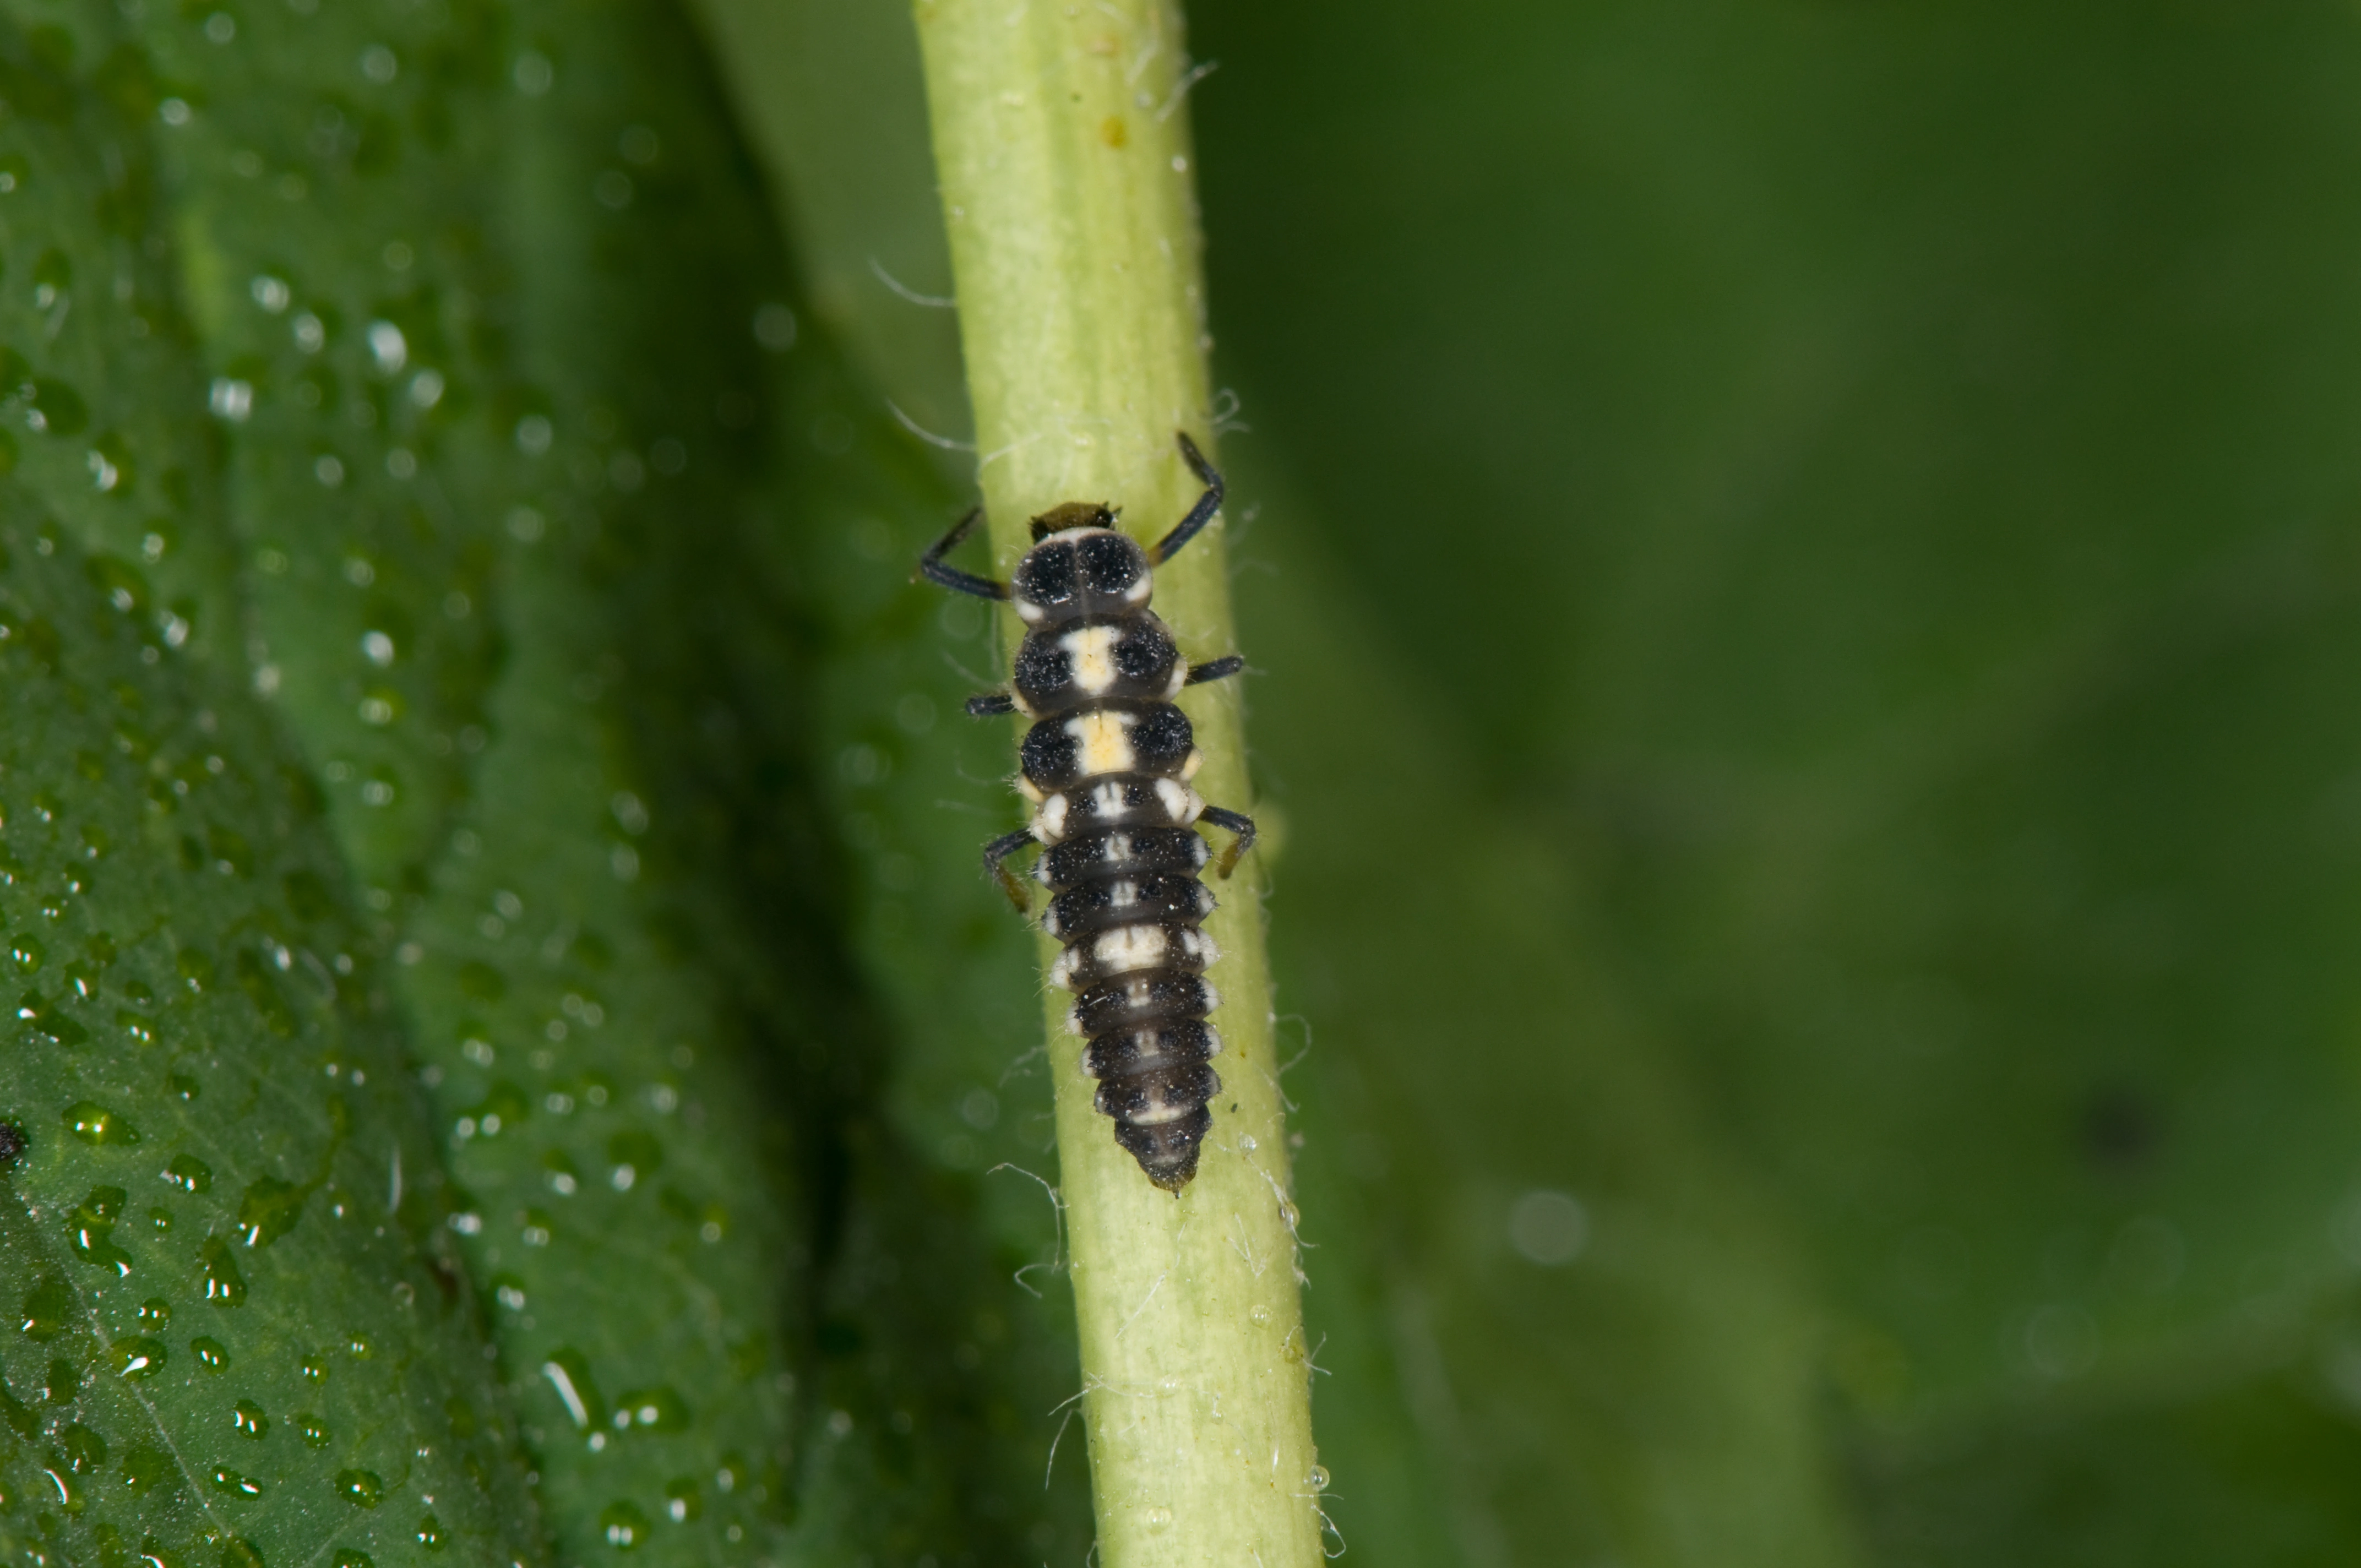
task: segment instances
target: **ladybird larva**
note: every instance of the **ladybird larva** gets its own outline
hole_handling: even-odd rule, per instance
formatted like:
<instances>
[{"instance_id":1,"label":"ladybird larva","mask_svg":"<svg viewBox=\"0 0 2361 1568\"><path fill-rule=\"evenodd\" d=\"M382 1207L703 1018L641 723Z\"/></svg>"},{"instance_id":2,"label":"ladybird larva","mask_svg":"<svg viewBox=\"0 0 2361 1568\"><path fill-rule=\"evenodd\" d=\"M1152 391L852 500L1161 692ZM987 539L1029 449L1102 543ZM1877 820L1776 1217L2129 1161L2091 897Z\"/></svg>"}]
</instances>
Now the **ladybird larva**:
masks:
<instances>
[{"instance_id":1,"label":"ladybird larva","mask_svg":"<svg viewBox=\"0 0 2361 1568\"><path fill-rule=\"evenodd\" d=\"M1236 674L1244 661L1234 655L1193 666L1182 660L1172 634L1150 609L1154 572L1211 521L1223 502L1223 480L1184 433L1177 438L1183 458L1206 488L1186 516L1151 548L1118 532L1116 512L1105 503L1066 502L1031 520L1033 544L1006 584L950 567L941 559L974 529L983 510L972 510L921 557L919 575L952 591L1013 603L1025 630L1007 691L971 697L966 709L976 716L1018 713L1033 721L1020 746L1018 788L1034 807L1029 824L986 845L983 863L1022 911L1026 891L1004 862L1028 843L1043 847L1031 875L1050 893L1039 923L1064 946L1049 978L1074 994L1068 1027L1086 1039L1081 1069L1098 1082L1095 1106L1114 1121L1115 1137L1156 1185L1177 1193L1194 1177L1220 1081L1211 1063L1222 1042L1209 1018L1220 1000L1203 972L1220 956L1202 925L1215 901L1198 875L1212 856L1195 824L1208 822L1234 836L1215 870L1225 879L1256 836L1250 817L1205 803L1190 784L1201 764L1189 719L1172 701L1184 686Z\"/></svg>"}]
</instances>

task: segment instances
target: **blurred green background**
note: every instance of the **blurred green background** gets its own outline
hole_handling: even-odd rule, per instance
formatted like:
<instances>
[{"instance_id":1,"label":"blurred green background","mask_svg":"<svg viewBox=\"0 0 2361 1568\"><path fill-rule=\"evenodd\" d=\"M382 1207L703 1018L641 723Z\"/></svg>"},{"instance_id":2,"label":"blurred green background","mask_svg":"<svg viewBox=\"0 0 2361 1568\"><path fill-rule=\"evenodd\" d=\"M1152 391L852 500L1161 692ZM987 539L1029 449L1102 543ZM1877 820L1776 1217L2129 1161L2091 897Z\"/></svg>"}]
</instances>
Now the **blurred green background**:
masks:
<instances>
[{"instance_id":1,"label":"blurred green background","mask_svg":"<svg viewBox=\"0 0 2361 1568\"><path fill-rule=\"evenodd\" d=\"M1228 528L1273 890L1332 1540L1370 1568L1692 1565L2310 1564L2361 1556L2361 16L2321 5L1203 0L1189 15ZM295 674L272 701L324 789L368 962L445 948L390 1007L420 1069L419 1120L471 1184L461 999L491 872L445 846L508 823L539 912L597 909L653 1023L609 1047L625 1076L694 1035L703 1094L750 1110L723 1251L620 1281L612 1255L554 1249L535 1302L592 1294L583 1333L626 1359L670 1288L717 1290L784 1369L748 1404L723 1359L679 1372L685 1458L568 1452L533 1329L501 1303L475 1240L477 1324L564 1568L631 1551L684 1564L1086 1562L1081 1445L1060 1436L1076 1373L1026 934L973 872L973 845L1014 821L1005 733L956 718L998 655L973 609L906 586L909 563L967 500L966 430L908 14L893 0L7 2L0 152L111 194L103 234L56 242L89 279L75 374L196 547L184 587L206 607L186 660L192 690L251 686L268 654ZM402 448L452 503L405 532L320 511L302 476L333 439L358 488L396 434L291 413L279 320L248 312L247 271L316 287L348 388L379 381L358 331L374 311L446 367L452 396ZM57 514L64 549L137 555L150 511L92 500L80 450L11 396L25 516ZM777 1489L752 1541L667 1535L654 1488L674 1470L752 1448ZM64 351L48 221L0 207L0 331L37 372ZM380 738L352 730L355 637L406 616L425 670ZM177 148L167 95L236 119L303 193ZM116 1568L74 1520L0 1508L0 1542ZM377 234L390 199L416 208L419 271L390 279ZM619 1543L602 1511L629 1477L656 1534ZM346 614L333 585L365 546L382 583ZM251 385L250 425L197 406L213 382ZM29 1034L0 1093L49 1092ZM137 352L97 313L149 309Z\"/></svg>"},{"instance_id":2,"label":"blurred green background","mask_svg":"<svg viewBox=\"0 0 2361 1568\"><path fill-rule=\"evenodd\" d=\"M1233 528L1260 781L1286 827L1271 909L1281 1001L1312 1047L1298 1073L1315 1324L1330 1338L1316 1404L1342 1535L1369 1562L2326 1563L2356 1551L2361 1214L2351 941L2361 828L2356 433L2361 431L2361 49L2350 9L2326 6L1212 4L1191 8L1191 49L1220 69L1194 91L1220 381L1236 391ZM946 281L918 230L777 155L813 272L903 408L943 407L912 316L860 270L871 257L927 292Z\"/></svg>"}]
</instances>

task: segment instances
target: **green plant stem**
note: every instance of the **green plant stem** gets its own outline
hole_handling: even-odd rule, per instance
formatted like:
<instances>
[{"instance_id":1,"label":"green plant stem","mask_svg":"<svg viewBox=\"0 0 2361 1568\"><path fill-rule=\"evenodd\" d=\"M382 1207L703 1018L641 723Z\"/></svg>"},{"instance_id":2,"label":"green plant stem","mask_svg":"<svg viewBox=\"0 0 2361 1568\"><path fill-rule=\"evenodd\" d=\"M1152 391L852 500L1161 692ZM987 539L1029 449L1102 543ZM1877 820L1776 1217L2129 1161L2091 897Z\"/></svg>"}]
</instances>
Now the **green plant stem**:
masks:
<instances>
[{"instance_id":1,"label":"green plant stem","mask_svg":"<svg viewBox=\"0 0 2361 1568\"><path fill-rule=\"evenodd\" d=\"M1066 499L1114 501L1137 536L1152 540L1181 515L1199 488L1175 455L1176 430L1211 449L1199 249L1183 95L1188 70L1178 8L1137 0L1080 6L922 0L917 5L994 565L1005 576L1027 546L1029 517ZM1116 1568L1189 1564L1276 1568L1321 1561L1320 1516L1289 1170L1261 924L1259 864L1250 856L1207 926L1225 956L1217 966L1222 1090L1197 1179L1176 1199L1151 1185L1095 1110L1059 993L1047 1014L1101 1558ZM1158 573L1156 605L1192 659L1234 649L1222 531L1214 528ZM1191 689L1185 700L1206 761L1196 784L1211 802L1250 810L1236 681Z\"/></svg>"}]
</instances>

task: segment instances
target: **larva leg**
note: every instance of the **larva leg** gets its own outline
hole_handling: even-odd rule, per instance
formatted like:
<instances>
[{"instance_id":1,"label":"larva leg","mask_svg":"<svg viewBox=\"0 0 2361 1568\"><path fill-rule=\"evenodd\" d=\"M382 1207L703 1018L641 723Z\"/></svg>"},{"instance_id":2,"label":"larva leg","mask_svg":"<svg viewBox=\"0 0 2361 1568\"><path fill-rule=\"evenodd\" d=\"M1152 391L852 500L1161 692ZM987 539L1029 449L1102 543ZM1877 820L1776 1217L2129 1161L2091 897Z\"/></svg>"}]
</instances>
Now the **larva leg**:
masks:
<instances>
[{"instance_id":1,"label":"larva leg","mask_svg":"<svg viewBox=\"0 0 2361 1568\"><path fill-rule=\"evenodd\" d=\"M1201 818L1235 835L1233 845L1220 857L1215 868L1219 876L1226 880L1231 876L1237 861L1254 844L1257 834L1256 825L1248 816L1207 805L1201 813Z\"/></svg>"},{"instance_id":2,"label":"larva leg","mask_svg":"<svg viewBox=\"0 0 2361 1568\"><path fill-rule=\"evenodd\" d=\"M943 587L981 598L1005 601L1011 596L1008 585L943 565L941 558L964 540L984 515L982 507L973 509L922 555L917 575Z\"/></svg>"},{"instance_id":3,"label":"larva leg","mask_svg":"<svg viewBox=\"0 0 2361 1568\"><path fill-rule=\"evenodd\" d=\"M1206 488L1182 521L1148 553L1152 564L1161 565L1209 523L1219 510L1225 492L1224 481L1207 461L1186 433L1178 433L1178 443L1185 461Z\"/></svg>"},{"instance_id":4,"label":"larva leg","mask_svg":"<svg viewBox=\"0 0 2361 1568\"><path fill-rule=\"evenodd\" d=\"M980 718L1007 715L1016 711L1013 696L1005 693L987 693L970 696L965 702L965 710L970 716Z\"/></svg>"},{"instance_id":5,"label":"larva leg","mask_svg":"<svg viewBox=\"0 0 2361 1568\"><path fill-rule=\"evenodd\" d=\"M1237 674L1244 668L1243 656L1233 654L1198 664L1191 665L1184 685L1192 685L1225 679Z\"/></svg>"},{"instance_id":6,"label":"larva leg","mask_svg":"<svg viewBox=\"0 0 2361 1568\"><path fill-rule=\"evenodd\" d=\"M1022 884L1005 864L1006 859L1034 840L1030 828L1019 828L989 842L983 850L983 864L988 873L994 879L1020 914L1027 913L1029 906L1027 893Z\"/></svg>"}]
</instances>

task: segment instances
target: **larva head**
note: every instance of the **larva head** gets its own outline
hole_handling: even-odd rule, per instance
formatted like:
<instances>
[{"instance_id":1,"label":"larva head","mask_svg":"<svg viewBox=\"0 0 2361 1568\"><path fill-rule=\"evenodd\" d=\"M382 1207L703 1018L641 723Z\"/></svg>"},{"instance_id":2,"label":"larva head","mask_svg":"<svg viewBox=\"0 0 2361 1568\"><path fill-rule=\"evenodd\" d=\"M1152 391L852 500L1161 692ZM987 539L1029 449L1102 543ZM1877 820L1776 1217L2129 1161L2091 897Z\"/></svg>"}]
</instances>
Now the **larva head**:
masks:
<instances>
[{"instance_id":1,"label":"larva head","mask_svg":"<svg viewBox=\"0 0 2361 1568\"><path fill-rule=\"evenodd\" d=\"M1068 503L1033 521L1038 542L1019 563L1013 579L1013 600L1020 618L1029 626L1059 623L1086 616L1116 616L1146 607L1152 591L1152 574L1145 553L1138 544L1114 528L1115 513L1103 504Z\"/></svg>"}]
</instances>

